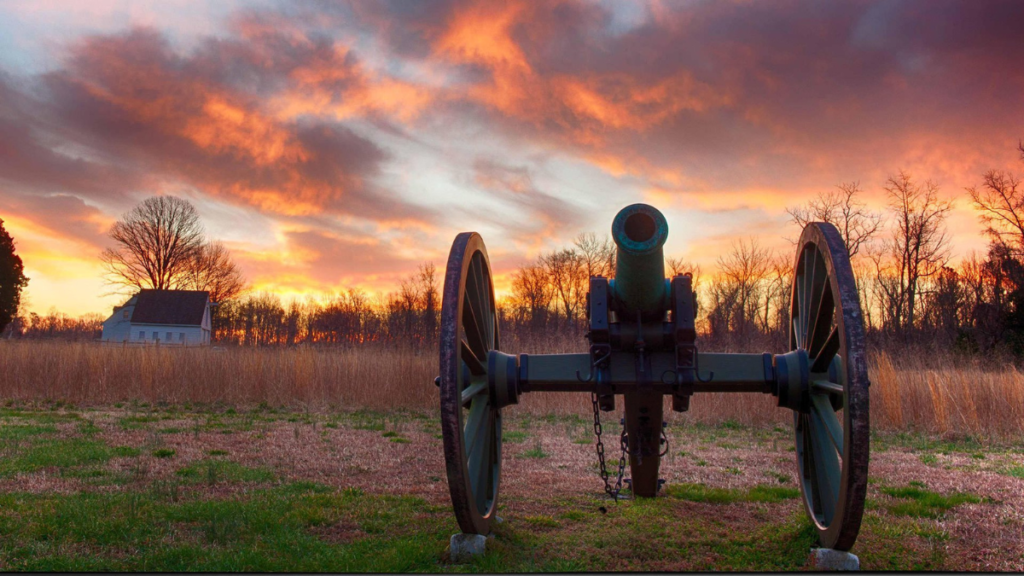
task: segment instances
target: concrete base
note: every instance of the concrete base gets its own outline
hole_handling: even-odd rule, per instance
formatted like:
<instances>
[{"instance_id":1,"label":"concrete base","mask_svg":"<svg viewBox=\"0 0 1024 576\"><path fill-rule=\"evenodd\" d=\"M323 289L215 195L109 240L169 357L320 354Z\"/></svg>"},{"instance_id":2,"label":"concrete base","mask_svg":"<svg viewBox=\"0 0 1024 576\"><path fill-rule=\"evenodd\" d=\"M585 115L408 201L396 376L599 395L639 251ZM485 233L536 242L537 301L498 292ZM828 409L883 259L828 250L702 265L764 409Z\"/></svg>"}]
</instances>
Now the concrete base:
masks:
<instances>
[{"instance_id":1,"label":"concrete base","mask_svg":"<svg viewBox=\"0 0 1024 576\"><path fill-rule=\"evenodd\" d=\"M821 571L859 571L859 560L857 556L848 552L831 549L819 548L811 549L811 564L814 569Z\"/></svg>"},{"instance_id":2,"label":"concrete base","mask_svg":"<svg viewBox=\"0 0 1024 576\"><path fill-rule=\"evenodd\" d=\"M452 563L459 564L467 562L474 556L481 555L485 553L487 537L483 535L458 533L452 535L450 541L450 559Z\"/></svg>"}]
</instances>

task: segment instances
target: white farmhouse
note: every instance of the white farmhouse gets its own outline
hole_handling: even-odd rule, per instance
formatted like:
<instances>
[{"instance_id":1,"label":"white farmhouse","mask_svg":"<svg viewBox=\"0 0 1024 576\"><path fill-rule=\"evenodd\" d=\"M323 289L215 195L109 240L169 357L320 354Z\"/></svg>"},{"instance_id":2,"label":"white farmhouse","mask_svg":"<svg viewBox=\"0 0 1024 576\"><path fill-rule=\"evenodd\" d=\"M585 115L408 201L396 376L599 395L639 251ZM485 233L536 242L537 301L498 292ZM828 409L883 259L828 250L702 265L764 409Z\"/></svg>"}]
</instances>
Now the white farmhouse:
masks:
<instances>
[{"instance_id":1,"label":"white farmhouse","mask_svg":"<svg viewBox=\"0 0 1024 576\"><path fill-rule=\"evenodd\" d=\"M206 345L210 343L211 326L209 292L203 291L167 290L153 290L143 289L122 306L115 308L112 315L103 323L102 342L121 342L169 345Z\"/></svg>"}]
</instances>

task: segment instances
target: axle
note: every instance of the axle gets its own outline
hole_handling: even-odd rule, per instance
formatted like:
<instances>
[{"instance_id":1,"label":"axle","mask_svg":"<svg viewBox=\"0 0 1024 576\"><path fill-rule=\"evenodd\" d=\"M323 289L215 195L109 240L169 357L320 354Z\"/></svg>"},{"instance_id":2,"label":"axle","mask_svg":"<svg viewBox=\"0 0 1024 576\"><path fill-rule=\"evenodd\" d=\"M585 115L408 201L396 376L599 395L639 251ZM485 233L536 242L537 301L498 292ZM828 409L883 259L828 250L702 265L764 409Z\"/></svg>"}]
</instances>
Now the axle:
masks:
<instances>
[{"instance_id":1,"label":"axle","mask_svg":"<svg viewBox=\"0 0 1024 576\"><path fill-rule=\"evenodd\" d=\"M487 384L498 408L517 403L520 395L532 392L598 392L600 385L606 393L617 395L638 392L648 392L667 395L678 393L675 355L668 353L653 353L643 364L644 371L639 369L641 363L635 353L613 352L607 360L609 380L600 384L593 378L595 369L590 354L531 354L510 355L495 350L488 353ZM842 375L839 358L835 359L825 373L811 373L805 350L799 350L784 354L696 353L699 372L692 385L693 392L746 393L764 393L779 397L779 406L806 412L801 402L809 388L820 388L823 392L840 385L833 382Z\"/></svg>"}]
</instances>

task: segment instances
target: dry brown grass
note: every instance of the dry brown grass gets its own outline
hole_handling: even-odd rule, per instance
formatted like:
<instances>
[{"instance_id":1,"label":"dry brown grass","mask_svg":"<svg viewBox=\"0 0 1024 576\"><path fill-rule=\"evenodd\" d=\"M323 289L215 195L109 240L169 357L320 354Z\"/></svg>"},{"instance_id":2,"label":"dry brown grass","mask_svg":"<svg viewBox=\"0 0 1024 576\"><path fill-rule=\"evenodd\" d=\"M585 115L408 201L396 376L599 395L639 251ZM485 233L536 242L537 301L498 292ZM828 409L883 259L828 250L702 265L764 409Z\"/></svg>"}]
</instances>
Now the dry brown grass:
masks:
<instances>
[{"instance_id":1,"label":"dry brown grass","mask_svg":"<svg viewBox=\"0 0 1024 576\"><path fill-rule=\"evenodd\" d=\"M0 398L30 401L61 400L92 406L134 400L142 402L258 404L283 405L304 408L432 409L437 404L437 392L432 382L438 368L435 353L400 348L366 347L355 349L325 348L172 348L103 346L95 343L2 341L0 347ZM1024 376L1011 365L998 369L972 364L957 364L955 357L918 359L916 363L891 357L883 352L873 356L870 369L873 428L887 430L909 429L937 433L988 434L1004 435L1024 432ZM714 423L730 420L745 424L790 423L790 414L775 407L774 398L755 394L736 395L708 394L694 397L690 412L672 418L691 422ZM537 414L547 413L588 415L591 408L588 394L536 394L525 397L516 410ZM541 348L554 351L578 351L569 343L549 343Z\"/></svg>"}]
</instances>

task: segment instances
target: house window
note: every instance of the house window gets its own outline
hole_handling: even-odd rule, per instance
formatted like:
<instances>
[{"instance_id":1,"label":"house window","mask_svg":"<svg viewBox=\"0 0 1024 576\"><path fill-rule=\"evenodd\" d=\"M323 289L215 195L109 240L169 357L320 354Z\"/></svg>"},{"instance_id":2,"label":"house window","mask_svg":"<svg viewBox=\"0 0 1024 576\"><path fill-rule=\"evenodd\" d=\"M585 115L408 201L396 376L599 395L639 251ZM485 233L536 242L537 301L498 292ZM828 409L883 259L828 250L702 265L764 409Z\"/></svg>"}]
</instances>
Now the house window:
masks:
<instances>
[{"instance_id":1,"label":"house window","mask_svg":"<svg viewBox=\"0 0 1024 576\"><path fill-rule=\"evenodd\" d=\"M144 331L140 331L139 334L139 340L145 341L145 333Z\"/></svg>"},{"instance_id":2,"label":"house window","mask_svg":"<svg viewBox=\"0 0 1024 576\"><path fill-rule=\"evenodd\" d=\"M123 313L123 319L129 319L129 311L128 309L124 309L122 315Z\"/></svg>"},{"instance_id":3,"label":"house window","mask_svg":"<svg viewBox=\"0 0 1024 576\"><path fill-rule=\"evenodd\" d=\"M179 333L179 341L180 343L184 343L185 341L185 333Z\"/></svg>"},{"instance_id":4,"label":"house window","mask_svg":"<svg viewBox=\"0 0 1024 576\"><path fill-rule=\"evenodd\" d=\"M157 331L153 331L152 334L152 338L154 341L158 341L159 340L158 333Z\"/></svg>"},{"instance_id":5,"label":"house window","mask_svg":"<svg viewBox=\"0 0 1024 576\"><path fill-rule=\"evenodd\" d=\"M173 337L171 332L167 332L166 335L166 341L171 342Z\"/></svg>"}]
</instances>

